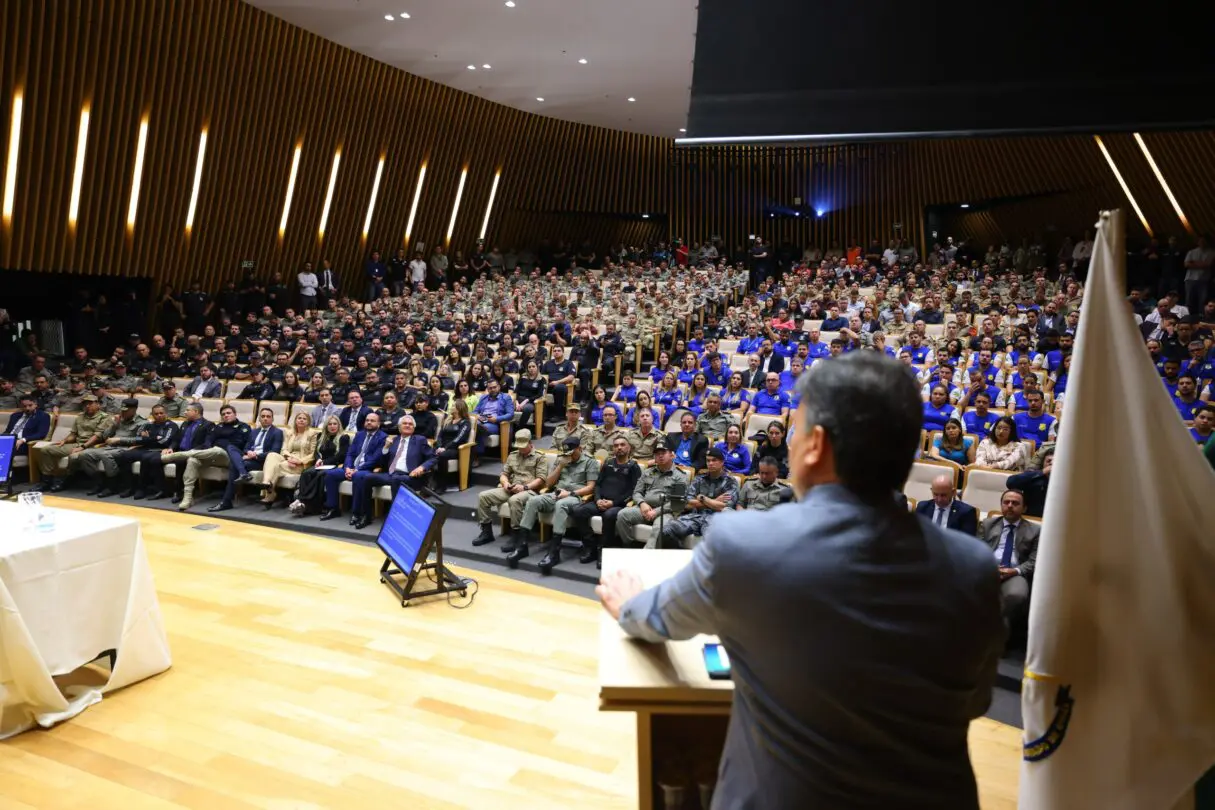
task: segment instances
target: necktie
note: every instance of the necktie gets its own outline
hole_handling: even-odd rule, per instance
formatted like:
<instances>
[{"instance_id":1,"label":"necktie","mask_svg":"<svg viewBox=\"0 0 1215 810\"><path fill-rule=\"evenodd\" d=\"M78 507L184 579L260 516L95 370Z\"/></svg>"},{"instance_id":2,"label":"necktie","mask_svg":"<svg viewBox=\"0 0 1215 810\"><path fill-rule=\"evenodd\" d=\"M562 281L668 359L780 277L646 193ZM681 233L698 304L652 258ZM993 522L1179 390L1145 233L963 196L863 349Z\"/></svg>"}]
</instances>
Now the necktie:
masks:
<instances>
[{"instance_id":1,"label":"necktie","mask_svg":"<svg viewBox=\"0 0 1215 810\"><path fill-rule=\"evenodd\" d=\"M1011 567L1013 559L1013 554L1015 550L1015 534L1016 524L1005 523L1004 538L1005 544L1002 555L1000 566L1004 568Z\"/></svg>"},{"instance_id":2,"label":"necktie","mask_svg":"<svg viewBox=\"0 0 1215 810\"><path fill-rule=\"evenodd\" d=\"M360 468L363 464L367 452L367 448L371 440L371 434L365 434L364 441L359 453L356 458L354 464L355 468Z\"/></svg>"},{"instance_id":3,"label":"necktie","mask_svg":"<svg viewBox=\"0 0 1215 810\"><path fill-rule=\"evenodd\" d=\"M23 434L24 428L28 420L28 416L24 415L16 422L12 434L18 438L23 438Z\"/></svg>"},{"instance_id":4,"label":"necktie","mask_svg":"<svg viewBox=\"0 0 1215 810\"><path fill-rule=\"evenodd\" d=\"M259 453L261 452L264 446L267 430L263 428L259 429L257 438L255 440L253 448L254 452Z\"/></svg>"},{"instance_id":5,"label":"necktie","mask_svg":"<svg viewBox=\"0 0 1215 810\"><path fill-rule=\"evenodd\" d=\"M406 437L401 440L401 444L398 448L396 460L393 466L394 471L404 473L408 473L407 462L407 450L410 437Z\"/></svg>"},{"instance_id":6,"label":"necktie","mask_svg":"<svg viewBox=\"0 0 1215 810\"><path fill-rule=\"evenodd\" d=\"M938 506L936 508L936 513L934 519L934 523L940 527L945 528L946 526L946 520L944 519L945 511L942 507Z\"/></svg>"},{"instance_id":7,"label":"necktie","mask_svg":"<svg viewBox=\"0 0 1215 810\"><path fill-rule=\"evenodd\" d=\"M352 407L346 428L349 431L354 431L356 427L358 415L358 410L353 408Z\"/></svg>"}]
</instances>

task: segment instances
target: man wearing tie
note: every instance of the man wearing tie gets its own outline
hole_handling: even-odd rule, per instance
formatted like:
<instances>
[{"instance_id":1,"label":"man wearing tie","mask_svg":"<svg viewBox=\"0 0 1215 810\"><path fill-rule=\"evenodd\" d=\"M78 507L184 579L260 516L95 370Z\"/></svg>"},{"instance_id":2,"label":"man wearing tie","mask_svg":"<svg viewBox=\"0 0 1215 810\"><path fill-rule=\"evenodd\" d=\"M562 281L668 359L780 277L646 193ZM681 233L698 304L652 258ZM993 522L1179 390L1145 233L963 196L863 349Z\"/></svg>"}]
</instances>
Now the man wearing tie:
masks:
<instances>
[{"instance_id":1,"label":"man wearing tie","mask_svg":"<svg viewBox=\"0 0 1215 810\"><path fill-rule=\"evenodd\" d=\"M327 388L323 388L318 394L318 404L314 407L310 413L310 423L313 428L322 428L330 415L338 415L340 420L341 408L332 401L332 392Z\"/></svg>"},{"instance_id":2,"label":"man wearing tie","mask_svg":"<svg viewBox=\"0 0 1215 810\"><path fill-rule=\"evenodd\" d=\"M1030 586L1035 566L1040 529L1037 525L1023 519L1024 505L1024 495L1020 491L1011 489L1004 492L1001 498L1001 516L984 520L981 536L992 549L998 563L1001 582L1001 595L1002 611L1007 627L1014 620L1024 615L1030 595Z\"/></svg>"},{"instance_id":3,"label":"man wearing tie","mask_svg":"<svg viewBox=\"0 0 1215 810\"><path fill-rule=\"evenodd\" d=\"M49 415L38 409L36 397L27 393L20 398L21 410L10 415L4 434L16 436L14 455L29 455L29 443L46 438L50 428L50 419Z\"/></svg>"},{"instance_id":4,"label":"man wearing tie","mask_svg":"<svg viewBox=\"0 0 1215 810\"><path fill-rule=\"evenodd\" d=\"M343 465L326 471L324 483L326 511L321 516L322 522L342 516L339 507L339 487L343 480L352 481L356 472L370 472L381 464L386 434L380 430L379 417L373 410L367 414L364 420L364 428L358 431L350 445ZM358 521L357 512L351 519L352 525Z\"/></svg>"},{"instance_id":5,"label":"man wearing tie","mask_svg":"<svg viewBox=\"0 0 1215 810\"><path fill-rule=\"evenodd\" d=\"M273 426L274 412L269 408L262 408L259 412L257 428L251 431L248 444L242 449L230 444L225 448L229 458L227 484L220 502L208 508L208 512L220 512L232 509L236 485L249 482L252 478L250 470L260 470L264 464L267 454L271 452L281 452L284 438L280 428Z\"/></svg>"},{"instance_id":6,"label":"man wearing tie","mask_svg":"<svg viewBox=\"0 0 1215 810\"><path fill-rule=\"evenodd\" d=\"M437 460L433 449L426 438L415 433L415 423L412 416L406 415L398 421L399 438L389 436L383 446L382 460L388 462L385 472L357 471L352 478L352 509L355 529L363 529L372 522L372 494L375 487L386 485L391 486L394 499L399 487L403 484L416 490L426 485Z\"/></svg>"},{"instance_id":7,"label":"man wearing tie","mask_svg":"<svg viewBox=\"0 0 1215 810\"><path fill-rule=\"evenodd\" d=\"M935 477L931 483L932 501L921 501L916 507L916 512L941 528L956 530L973 537L977 535L978 525L978 517L976 508L955 498L954 478L947 474Z\"/></svg>"},{"instance_id":8,"label":"man wearing tie","mask_svg":"<svg viewBox=\"0 0 1215 810\"><path fill-rule=\"evenodd\" d=\"M374 411L363 404L361 392L357 390L352 390L347 395L347 406L340 411L339 418L345 431L350 433L365 430L365 418Z\"/></svg>"},{"instance_id":9,"label":"man wearing tie","mask_svg":"<svg viewBox=\"0 0 1215 810\"><path fill-rule=\"evenodd\" d=\"M318 277L319 282L318 291L321 297L320 301L328 308L328 301L339 297L338 278L328 259L322 259L322 269Z\"/></svg>"}]
</instances>

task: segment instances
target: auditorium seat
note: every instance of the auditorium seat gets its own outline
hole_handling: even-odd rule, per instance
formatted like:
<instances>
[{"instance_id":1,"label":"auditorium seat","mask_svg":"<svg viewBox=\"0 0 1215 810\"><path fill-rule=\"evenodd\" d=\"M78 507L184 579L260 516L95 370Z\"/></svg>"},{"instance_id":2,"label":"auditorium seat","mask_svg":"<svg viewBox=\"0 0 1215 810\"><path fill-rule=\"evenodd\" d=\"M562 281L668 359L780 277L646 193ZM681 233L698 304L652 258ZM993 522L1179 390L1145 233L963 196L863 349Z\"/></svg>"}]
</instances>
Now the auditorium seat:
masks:
<instances>
[{"instance_id":1,"label":"auditorium seat","mask_svg":"<svg viewBox=\"0 0 1215 810\"><path fill-rule=\"evenodd\" d=\"M238 419L243 422L250 424L255 420L257 407L254 400L242 400L229 398L225 404L230 405L234 408Z\"/></svg>"},{"instance_id":2,"label":"auditorium seat","mask_svg":"<svg viewBox=\"0 0 1215 810\"><path fill-rule=\"evenodd\" d=\"M959 468L955 464L929 459L921 459L914 462L903 491L908 498L914 499L918 502L932 497L931 488L932 480L944 474L950 475L954 482L955 491L958 486Z\"/></svg>"},{"instance_id":3,"label":"auditorium seat","mask_svg":"<svg viewBox=\"0 0 1215 810\"><path fill-rule=\"evenodd\" d=\"M235 399L245 388L250 383L247 381L229 380L226 384L224 391L224 396Z\"/></svg>"},{"instance_id":4,"label":"auditorium seat","mask_svg":"<svg viewBox=\"0 0 1215 810\"><path fill-rule=\"evenodd\" d=\"M765 414L751 413L748 417L743 433L746 438L761 433L766 433L768 426L774 422L784 425L786 421L778 414Z\"/></svg>"},{"instance_id":5,"label":"auditorium seat","mask_svg":"<svg viewBox=\"0 0 1215 810\"><path fill-rule=\"evenodd\" d=\"M1006 481L1012 473L1006 470L1000 470L974 465L966 467L965 482L962 494L962 500L980 511L999 510L1001 497L1007 488Z\"/></svg>"}]
</instances>

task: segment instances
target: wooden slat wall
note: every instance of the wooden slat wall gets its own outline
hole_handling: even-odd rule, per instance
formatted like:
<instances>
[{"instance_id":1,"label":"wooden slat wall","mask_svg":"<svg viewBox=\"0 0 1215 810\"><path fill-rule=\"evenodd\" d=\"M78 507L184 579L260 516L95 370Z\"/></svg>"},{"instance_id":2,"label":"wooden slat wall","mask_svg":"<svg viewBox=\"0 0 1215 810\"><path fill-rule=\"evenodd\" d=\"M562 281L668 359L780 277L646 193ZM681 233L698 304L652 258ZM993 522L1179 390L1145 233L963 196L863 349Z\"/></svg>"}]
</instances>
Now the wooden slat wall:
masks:
<instances>
[{"instance_id":1,"label":"wooden slat wall","mask_svg":"<svg viewBox=\"0 0 1215 810\"><path fill-rule=\"evenodd\" d=\"M671 233L695 242L719 233L731 245L741 244L751 232L777 243L843 245L852 239L891 238L895 222L903 225L901 233L921 246L931 238L924 231L924 209L930 206L992 203L973 214L960 209L945 221L952 235L990 242L1048 233L1078 235L1093 224L1098 209L1130 206L1091 135L1070 136L923 141L787 148L727 146L678 149L672 160ZM1215 228L1215 132L1147 133L1145 140L1192 225L1200 231ZM1103 135L1104 141L1155 233L1183 233L1183 227L1131 134ZM768 206L792 207L795 196L826 211L825 217L765 217ZM1147 235L1134 215L1127 219L1133 236Z\"/></svg>"},{"instance_id":2,"label":"wooden slat wall","mask_svg":"<svg viewBox=\"0 0 1215 810\"><path fill-rule=\"evenodd\" d=\"M6 149L13 92L24 90L24 112L14 218L0 230L0 268L153 277L180 285L197 276L208 288L235 274L241 259L256 259L261 270L293 272L303 258L331 257L339 271L356 268L372 245L388 251L401 245L420 164L429 166L410 242L434 245L445 237L462 167L470 169L451 245L467 250L478 236L495 171L503 172L486 238L493 242L522 245L538 237L607 243L616 239L651 238L655 228L595 214L662 211L671 141L580 125L525 113L413 76L327 41L236 0L9 0L0 5L0 137ZM67 227L80 107L92 108L78 227ZM137 220L132 234L125 227L139 123L145 113L150 123ZM200 131L208 127L205 170L192 234L185 229ZM285 238L278 231L294 146L302 142L302 158ZM323 241L317 233L333 155L343 152L330 215ZM387 158L369 238L361 236L379 157ZM559 210L568 216L529 213Z\"/></svg>"},{"instance_id":3,"label":"wooden slat wall","mask_svg":"<svg viewBox=\"0 0 1215 810\"><path fill-rule=\"evenodd\" d=\"M973 212L955 211L943 223L951 234L989 243L1038 233L1077 235L1091 224L1098 209L1127 203L1091 136L943 140L777 149L738 146L674 149L672 141L560 121L508 108L399 71L304 31L236 0L9 0L0 5L0 134L6 150L13 93L22 89L25 101L14 218L0 227L0 268L63 271L95 275L152 277L181 286L197 276L209 289L235 274L241 259L256 259L262 271L293 271L303 259L331 258L340 272L355 270L372 245L387 252L401 245L419 168L428 165L411 243L443 242L462 168L470 170L450 247L468 250L478 234L495 171L503 170L487 239L506 248L549 238L604 246L679 236L692 243L718 234L732 247L754 232L776 242L819 245L891 237L893 223L903 223L902 234L924 247L926 206L992 203ZM1195 229L1215 229L1215 132L1149 133L1145 138ZM1157 234L1181 232L1181 225L1130 134L1106 135L1104 139ZM80 109L92 109L78 227L67 226ZM137 222L132 233L125 226L139 122L145 114L150 125ZM184 230L200 130L209 129L204 176L192 234ZM796 195L826 210L825 217L766 218L766 206L791 204ZM301 164L285 238L277 234L295 144L302 144ZM317 234L333 156L340 148L342 157L326 234ZM386 165L369 238L361 232L378 161ZM1132 216L1132 236L1143 235ZM653 220L628 219L647 211Z\"/></svg>"}]
</instances>

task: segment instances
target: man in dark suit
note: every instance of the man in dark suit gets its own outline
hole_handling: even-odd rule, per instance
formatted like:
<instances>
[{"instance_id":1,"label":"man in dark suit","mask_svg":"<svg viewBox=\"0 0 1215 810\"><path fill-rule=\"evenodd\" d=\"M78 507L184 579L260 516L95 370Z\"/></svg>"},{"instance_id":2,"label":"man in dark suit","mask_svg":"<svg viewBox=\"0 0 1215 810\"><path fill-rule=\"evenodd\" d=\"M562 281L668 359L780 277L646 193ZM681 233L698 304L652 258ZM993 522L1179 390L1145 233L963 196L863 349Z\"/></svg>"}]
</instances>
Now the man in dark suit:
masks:
<instances>
[{"instance_id":1,"label":"man in dark suit","mask_svg":"<svg viewBox=\"0 0 1215 810\"><path fill-rule=\"evenodd\" d=\"M1001 498L1001 516L993 517L983 521L980 537L988 544L996 558L1000 571L1002 612L1007 626L1021 617L1028 608L1032 578L1035 566L1040 527L1024 519L1025 498L1022 492L1010 489L1004 492Z\"/></svg>"},{"instance_id":2,"label":"man in dark suit","mask_svg":"<svg viewBox=\"0 0 1215 810\"><path fill-rule=\"evenodd\" d=\"M1019 490L1023 493L1025 505L1024 514L1033 517L1043 517L1045 504L1053 462L1054 450L1049 448L1043 455L1041 470L1030 470L1010 476L1006 482L1006 487L1013 490Z\"/></svg>"},{"instance_id":3,"label":"man in dark suit","mask_svg":"<svg viewBox=\"0 0 1215 810\"><path fill-rule=\"evenodd\" d=\"M166 484L165 468L166 464L175 464L177 471L173 491L172 504L180 503L184 489L183 474L186 462L192 453L206 446L207 439L214 426L211 422L203 418L203 406L198 403L191 403L184 409L184 420L168 448L162 451L158 464L150 464L149 479L152 494L147 498L154 501L169 495L169 489ZM141 462L141 474L144 466Z\"/></svg>"},{"instance_id":4,"label":"man in dark suit","mask_svg":"<svg viewBox=\"0 0 1215 810\"><path fill-rule=\"evenodd\" d=\"M270 408L261 408L258 415L258 426L250 432L248 444L243 450L230 445L226 448L229 458L227 483L220 503L208 508L208 512L218 512L232 509L236 486L248 482L252 479L252 471L261 469L269 453L280 453L283 446L284 436L281 429L273 425L274 413Z\"/></svg>"},{"instance_id":5,"label":"man in dark suit","mask_svg":"<svg viewBox=\"0 0 1215 810\"><path fill-rule=\"evenodd\" d=\"M743 380L743 388L760 389L764 387L766 379L766 372L760 369L760 360L758 355L751 355L748 359L748 369L741 372Z\"/></svg>"},{"instance_id":6,"label":"man in dark suit","mask_svg":"<svg viewBox=\"0 0 1215 810\"><path fill-rule=\"evenodd\" d=\"M358 530L370 525L373 501L372 494L376 486L391 486L394 499L399 486L406 485L416 490L426 485L437 462L437 457L426 438L415 433L415 424L412 416L406 415L398 421L399 438L389 436L383 446L381 462L385 468L383 472L357 471L352 478L352 516L357 519L353 525Z\"/></svg>"},{"instance_id":7,"label":"man in dark suit","mask_svg":"<svg viewBox=\"0 0 1215 810\"><path fill-rule=\"evenodd\" d=\"M697 470L702 470L706 468L706 454L709 448L709 443L706 437L696 431L696 417L689 412L684 412L681 416L680 423L681 431L667 434L667 444L675 453L675 464L689 466Z\"/></svg>"},{"instance_id":8,"label":"man in dark suit","mask_svg":"<svg viewBox=\"0 0 1215 810\"><path fill-rule=\"evenodd\" d=\"M766 338L761 345L759 353L759 369L766 374L770 372L780 373L784 371L785 367L785 362L784 357L774 352L772 341Z\"/></svg>"},{"instance_id":9,"label":"man in dark suit","mask_svg":"<svg viewBox=\"0 0 1215 810\"><path fill-rule=\"evenodd\" d=\"M318 283L319 303L323 308L328 308L329 299L337 299L340 294L340 285L337 272L333 270L329 259L322 259L322 268L317 274Z\"/></svg>"},{"instance_id":10,"label":"man in dark suit","mask_svg":"<svg viewBox=\"0 0 1215 810\"><path fill-rule=\"evenodd\" d=\"M352 390L347 395L347 406L340 411L339 419L344 429L348 432L361 431L365 430L365 420L368 415L373 413L373 409L363 404L361 392L357 390Z\"/></svg>"},{"instance_id":11,"label":"man in dark suit","mask_svg":"<svg viewBox=\"0 0 1215 810\"><path fill-rule=\"evenodd\" d=\"M649 643L717 634L733 662L734 702L713 799L714 807L886 807L979 810L978 791L966 744L970 723L988 709L1003 641L998 578L991 550L975 539L916 518L891 496L904 487L920 440L923 410L918 384L897 361L874 352L854 352L828 363L817 364L798 380L800 400L789 450L791 481L801 501L768 509L719 512L684 570L647 591L635 573L608 570L596 592L627 634ZM765 598L755 599L753 583L764 582ZM824 648L846 653L823 656Z\"/></svg>"},{"instance_id":12,"label":"man in dark suit","mask_svg":"<svg viewBox=\"0 0 1215 810\"><path fill-rule=\"evenodd\" d=\"M339 507L339 486L344 479L352 481L356 472L370 472L382 463L383 450L387 435L380 429L379 416L371 410L364 418L364 429L357 432L349 448L343 465L325 472L324 488L325 492L325 511L321 517L322 522L342 516ZM351 520L352 525L358 521L357 512Z\"/></svg>"},{"instance_id":13,"label":"man in dark suit","mask_svg":"<svg viewBox=\"0 0 1215 810\"><path fill-rule=\"evenodd\" d=\"M21 410L10 415L4 434L16 436L14 455L29 455L29 443L45 439L50 431L50 418L47 413L38 409L36 396L26 393L19 399Z\"/></svg>"},{"instance_id":14,"label":"man in dark suit","mask_svg":"<svg viewBox=\"0 0 1215 810\"><path fill-rule=\"evenodd\" d=\"M926 518L939 527L959 531L971 536L976 536L978 531L978 514L975 508L955 498L954 478L950 475L940 475L931 482L932 501L921 501L915 508L916 513Z\"/></svg>"}]
</instances>

